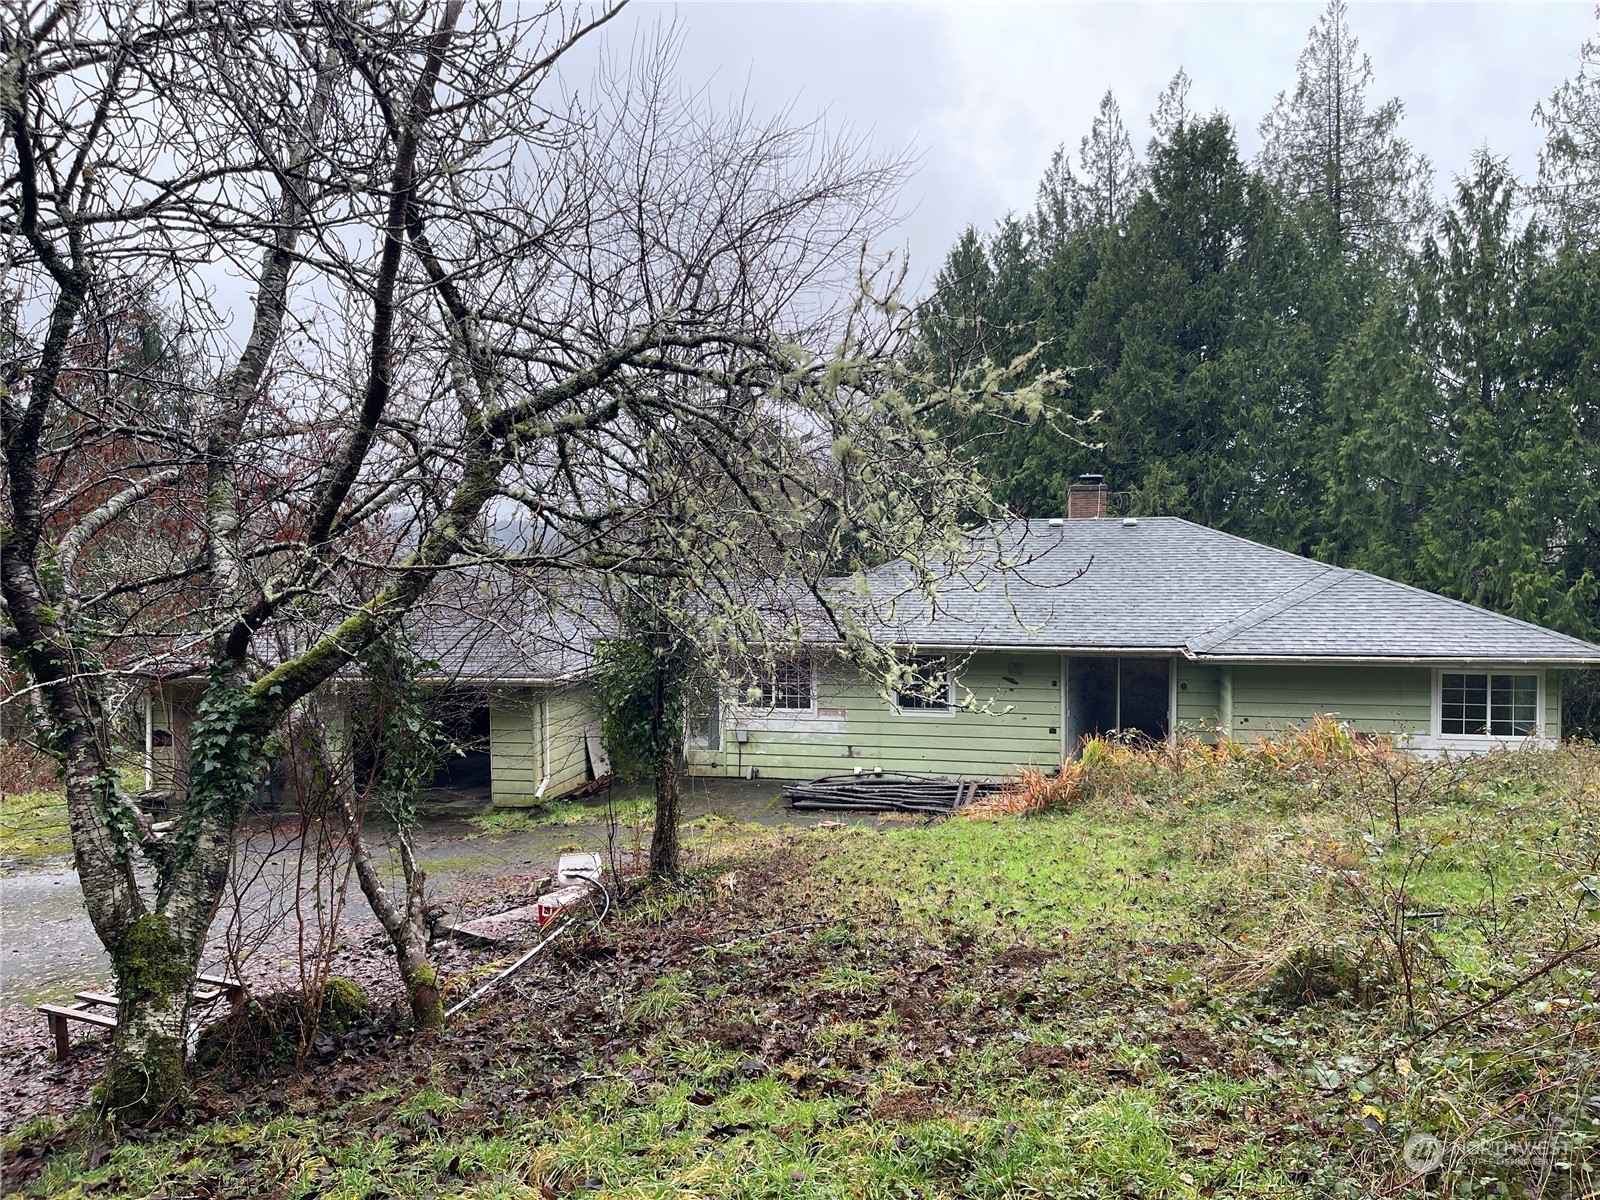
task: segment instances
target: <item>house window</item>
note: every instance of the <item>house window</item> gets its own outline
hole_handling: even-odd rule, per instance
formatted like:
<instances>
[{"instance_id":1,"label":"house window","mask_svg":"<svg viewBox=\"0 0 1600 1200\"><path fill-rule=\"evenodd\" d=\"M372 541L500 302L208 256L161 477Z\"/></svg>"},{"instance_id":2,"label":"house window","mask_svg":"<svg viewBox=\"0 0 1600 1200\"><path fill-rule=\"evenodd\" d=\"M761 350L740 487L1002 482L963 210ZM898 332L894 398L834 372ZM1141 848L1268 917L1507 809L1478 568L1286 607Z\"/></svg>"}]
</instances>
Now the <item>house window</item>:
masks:
<instances>
[{"instance_id":1,"label":"house window","mask_svg":"<svg viewBox=\"0 0 1600 1200\"><path fill-rule=\"evenodd\" d=\"M689 709L687 745L691 748L714 750L720 749L721 733L721 712L716 696L712 694L696 701Z\"/></svg>"},{"instance_id":2,"label":"house window","mask_svg":"<svg viewBox=\"0 0 1600 1200\"><path fill-rule=\"evenodd\" d=\"M813 666L811 656L806 654L779 657L775 662L771 676L761 683L760 707L786 711L807 710L813 708Z\"/></svg>"},{"instance_id":3,"label":"house window","mask_svg":"<svg viewBox=\"0 0 1600 1200\"><path fill-rule=\"evenodd\" d=\"M951 682L948 660L942 656L914 656L905 662L910 678L895 694L895 704L901 711L948 711L951 707Z\"/></svg>"},{"instance_id":4,"label":"house window","mask_svg":"<svg viewBox=\"0 0 1600 1200\"><path fill-rule=\"evenodd\" d=\"M1440 675L1441 733L1447 735L1484 735L1498 737L1524 737L1536 732L1538 724L1538 678L1536 674L1463 673L1446 672Z\"/></svg>"}]
</instances>

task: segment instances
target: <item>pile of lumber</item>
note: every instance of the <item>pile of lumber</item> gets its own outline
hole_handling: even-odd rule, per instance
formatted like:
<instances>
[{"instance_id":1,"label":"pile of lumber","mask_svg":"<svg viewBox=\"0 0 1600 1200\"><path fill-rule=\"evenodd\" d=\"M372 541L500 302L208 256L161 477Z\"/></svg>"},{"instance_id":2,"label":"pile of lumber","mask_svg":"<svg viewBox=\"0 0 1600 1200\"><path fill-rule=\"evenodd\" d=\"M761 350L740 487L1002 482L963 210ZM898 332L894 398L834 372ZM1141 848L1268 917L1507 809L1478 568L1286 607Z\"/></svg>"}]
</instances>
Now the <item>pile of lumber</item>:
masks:
<instances>
[{"instance_id":1,"label":"pile of lumber","mask_svg":"<svg viewBox=\"0 0 1600 1200\"><path fill-rule=\"evenodd\" d=\"M797 811L858 811L948 814L1000 789L1002 784L983 781L966 781L886 772L882 773L840 775L784 786L783 795L791 809Z\"/></svg>"}]
</instances>

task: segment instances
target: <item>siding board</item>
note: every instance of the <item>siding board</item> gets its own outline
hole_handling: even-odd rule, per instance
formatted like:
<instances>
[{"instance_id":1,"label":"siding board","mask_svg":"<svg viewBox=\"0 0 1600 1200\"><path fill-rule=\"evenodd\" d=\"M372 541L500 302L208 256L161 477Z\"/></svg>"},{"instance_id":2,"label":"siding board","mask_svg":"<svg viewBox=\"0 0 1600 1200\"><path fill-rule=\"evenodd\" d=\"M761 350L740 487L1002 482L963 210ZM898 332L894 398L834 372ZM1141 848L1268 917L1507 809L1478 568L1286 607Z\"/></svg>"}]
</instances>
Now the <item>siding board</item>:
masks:
<instances>
[{"instance_id":1,"label":"siding board","mask_svg":"<svg viewBox=\"0 0 1600 1200\"><path fill-rule=\"evenodd\" d=\"M1333 715L1359 732L1407 734L1428 732L1432 722L1432 671L1427 667L1347 666L1238 666L1234 666L1233 736L1247 741L1308 725L1317 715Z\"/></svg>"},{"instance_id":2,"label":"siding board","mask_svg":"<svg viewBox=\"0 0 1600 1200\"><path fill-rule=\"evenodd\" d=\"M1220 668L1214 665L1200 664L1179 660L1177 668L1178 693L1177 698L1177 718L1180 732L1214 733L1219 724Z\"/></svg>"},{"instance_id":3,"label":"siding board","mask_svg":"<svg viewBox=\"0 0 1600 1200\"><path fill-rule=\"evenodd\" d=\"M584 731L598 723L586 686L571 685L555 689L513 688L494 694L490 704L490 758L493 802L499 807L528 807L565 794L583 785L589 778ZM538 790L549 774L542 796ZM549 762L543 760L548 746Z\"/></svg>"},{"instance_id":4,"label":"siding board","mask_svg":"<svg viewBox=\"0 0 1600 1200\"><path fill-rule=\"evenodd\" d=\"M803 718L786 717L781 728L769 728L760 714L734 712L725 720L721 751L696 751L690 769L699 774L738 775L753 767L763 776L788 779L880 769L973 778L998 778L1025 766L1054 766L1061 757L1060 659L1058 655L987 653L973 655L957 670L956 698L972 697L977 708L943 713L894 711L865 681L836 671L823 671L818 680L818 716L809 730ZM747 741L737 741L742 727Z\"/></svg>"}]
</instances>

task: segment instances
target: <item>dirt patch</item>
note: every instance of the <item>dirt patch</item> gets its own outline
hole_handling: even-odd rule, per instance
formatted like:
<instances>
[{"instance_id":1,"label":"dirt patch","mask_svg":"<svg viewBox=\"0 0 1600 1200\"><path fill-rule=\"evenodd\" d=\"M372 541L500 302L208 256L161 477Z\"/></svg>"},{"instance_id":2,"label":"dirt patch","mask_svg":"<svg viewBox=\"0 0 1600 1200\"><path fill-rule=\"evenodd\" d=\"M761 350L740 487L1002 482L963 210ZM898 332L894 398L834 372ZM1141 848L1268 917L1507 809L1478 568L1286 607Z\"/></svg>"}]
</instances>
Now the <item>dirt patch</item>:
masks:
<instances>
[{"instance_id":1,"label":"dirt patch","mask_svg":"<svg viewBox=\"0 0 1600 1200\"><path fill-rule=\"evenodd\" d=\"M1228 1063L1229 1055L1209 1034L1198 1030L1181 1030L1160 1038L1161 1053L1160 1060L1164 1066L1182 1070L1197 1070L1220 1069Z\"/></svg>"},{"instance_id":2,"label":"dirt patch","mask_svg":"<svg viewBox=\"0 0 1600 1200\"><path fill-rule=\"evenodd\" d=\"M742 1022L714 1022L701 1027L697 1032L698 1036L707 1041L730 1050L756 1051L763 1047L763 1037L760 1030L753 1025Z\"/></svg>"},{"instance_id":3,"label":"dirt patch","mask_svg":"<svg viewBox=\"0 0 1600 1200\"><path fill-rule=\"evenodd\" d=\"M925 996L892 996L889 1000L889 1007L898 1019L910 1026L921 1026L928 1023L938 1015L939 1009L938 1003Z\"/></svg>"},{"instance_id":4,"label":"dirt patch","mask_svg":"<svg viewBox=\"0 0 1600 1200\"><path fill-rule=\"evenodd\" d=\"M1020 946L1013 946L996 957L992 965L1004 970L1027 969L1036 968L1057 958L1055 954L1038 949Z\"/></svg>"},{"instance_id":5,"label":"dirt patch","mask_svg":"<svg viewBox=\"0 0 1600 1200\"><path fill-rule=\"evenodd\" d=\"M1084 1055L1069 1047L1043 1043L1032 1042L1023 1047L1018 1058L1023 1065L1031 1069L1071 1069L1081 1067L1086 1061Z\"/></svg>"},{"instance_id":6,"label":"dirt patch","mask_svg":"<svg viewBox=\"0 0 1600 1200\"><path fill-rule=\"evenodd\" d=\"M904 1123L916 1123L935 1119L942 1114L924 1093L913 1091L906 1091L882 1097L872 1109L874 1120Z\"/></svg>"}]
</instances>

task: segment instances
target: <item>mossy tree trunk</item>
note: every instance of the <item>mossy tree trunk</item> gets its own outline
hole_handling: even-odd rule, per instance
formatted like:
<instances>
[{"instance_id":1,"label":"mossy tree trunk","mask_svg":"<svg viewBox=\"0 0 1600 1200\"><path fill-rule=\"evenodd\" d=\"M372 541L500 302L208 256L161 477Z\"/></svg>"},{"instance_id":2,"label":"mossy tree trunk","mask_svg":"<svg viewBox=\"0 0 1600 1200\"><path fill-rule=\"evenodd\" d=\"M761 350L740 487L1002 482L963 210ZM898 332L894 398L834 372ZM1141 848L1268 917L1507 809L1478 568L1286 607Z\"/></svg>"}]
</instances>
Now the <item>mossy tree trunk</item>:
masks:
<instances>
[{"instance_id":1,"label":"mossy tree trunk","mask_svg":"<svg viewBox=\"0 0 1600 1200\"><path fill-rule=\"evenodd\" d=\"M182 936L164 914L147 914L127 926L118 937L107 943L117 980L120 1016L99 1098L102 1111L113 1117L143 1118L162 1109L181 1096L185 1080L192 987L199 951L194 939Z\"/></svg>"},{"instance_id":2,"label":"mossy tree trunk","mask_svg":"<svg viewBox=\"0 0 1600 1200\"><path fill-rule=\"evenodd\" d=\"M175 830L167 839L155 839L145 818L123 792L104 740L93 735L95 721L62 722L65 766L64 780L78 872L87 911L111 962L120 1002L109 1062L99 1093L100 1112L113 1119L142 1120L180 1100L184 1086L194 981L210 927L224 891L231 862L233 830L258 781L261 735L249 722L242 691L215 675L203 696L195 728L189 791ZM151 886L142 887L133 865L141 857L150 869ZM75 703L93 710L98 699L82 689Z\"/></svg>"},{"instance_id":3,"label":"mossy tree trunk","mask_svg":"<svg viewBox=\"0 0 1600 1200\"><path fill-rule=\"evenodd\" d=\"M679 822L680 818L679 763L677 754L665 755L658 768L655 783L655 816L650 849L650 873L653 879L673 879L680 871Z\"/></svg>"},{"instance_id":4,"label":"mossy tree trunk","mask_svg":"<svg viewBox=\"0 0 1600 1200\"><path fill-rule=\"evenodd\" d=\"M300 723L298 739L317 761L312 773L331 789L341 816L359 886L390 941L416 1028L441 1026L444 1015L438 976L428 957L429 931L426 915L426 874L416 859L410 833L412 798L390 797L401 869L401 888L398 895L385 885L365 830L365 811L356 782L353 716L338 701L317 697L307 703L307 719ZM396 654L379 654L390 674L383 678L368 659L366 717L376 727L365 731L375 755L403 759L402 771L376 770L373 785L381 789L383 780L407 791L432 771L431 736L419 727L408 746L396 746L408 718L427 719L416 700L415 682L396 663Z\"/></svg>"},{"instance_id":5,"label":"mossy tree trunk","mask_svg":"<svg viewBox=\"0 0 1600 1200\"><path fill-rule=\"evenodd\" d=\"M650 853L650 875L654 880L675 879L680 869L679 819L680 815L679 780L683 738L682 715L684 684L678 642L669 632L654 634L651 710L651 743L655 750L655 810Z\"/></svg>"},{"instance_id":6,"label":"mossy tree trunk","mask_svg":"<svg viewBox=\"0 0 1600 1200\"><path fill-rule=\"evenodd\" d=\"M344 807L358 881L367 900L389 938L406 991L414 1025L420 1029L442 1025L444 1015L438 977L428 958L429 931L426 920L424 892L425 872L417 865L408 834L401 830L398 835L405 898L399 901L385 886L375 864L357 814L347 801Z\"/></svg>"}]
</instances>

